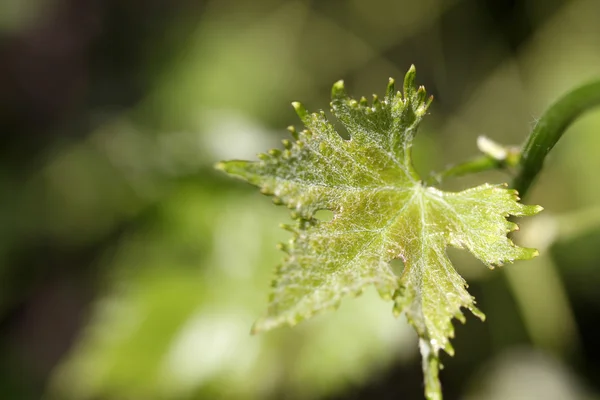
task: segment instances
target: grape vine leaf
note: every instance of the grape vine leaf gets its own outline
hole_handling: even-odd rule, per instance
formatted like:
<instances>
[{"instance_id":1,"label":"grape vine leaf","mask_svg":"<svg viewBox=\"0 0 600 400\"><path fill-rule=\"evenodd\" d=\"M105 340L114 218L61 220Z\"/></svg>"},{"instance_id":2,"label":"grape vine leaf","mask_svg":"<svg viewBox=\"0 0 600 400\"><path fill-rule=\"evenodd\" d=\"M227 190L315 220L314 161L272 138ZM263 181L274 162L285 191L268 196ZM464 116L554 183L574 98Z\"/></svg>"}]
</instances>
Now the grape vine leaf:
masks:
<instances>
[{"instance_id":1,"label":"grape vine leaf","mask_svg":"<svg viewBox=\"0 0 600 400\"><path fill-rule=\"evenodd\" d=\"M370 105L364 97L357 101L347 97L342 80L335 83L332 90L332 112L351 136L347 140L338 134L323 112L310 114L300 103L292 103L306 129L301 132L289 127L294 141L283 140L284 150L275 149L260 155L256 162L234 160L218 163L217 168L259 187L262 193L272 196L275 204L284 204L291 209L295 224L282 226L295 234L289 243L279 245L288 255L276 271L267 313L254 324L253 331L263 331L286 324L293 325L323 310L336 308L345 295L359 295L368 285L375 285L382 297L394 301L394 314L404 313L418 334L423 363L426 398L441 399L441 387L438 379L440 350L454 354L449 339L454 336L452 318L465 322L461 307L466 308L483 320L484 316L475 306L473 297L466 291L467 283L454 269L446 254L447 245L466 249L490 267L520 259L530 259L538 254L535 249L517 247L506 235L519 228L507 220L508 216L530 216L540 211L542 207L519 204L516 191L507 189L505 185L486 184L459 192L446 192L424 185L411 163L411 148L414 135L431 102L423 86L414 88L415 70L413 65L405 76L403 93L394 91L394 81L390 79L385 96L379 100L376 95ZM405 266L400 276L395 274L389 263L394 259L401 259ZM328 221L316 219L316 211L330 210L334 217Z\"/></svg>"}]
</instances>

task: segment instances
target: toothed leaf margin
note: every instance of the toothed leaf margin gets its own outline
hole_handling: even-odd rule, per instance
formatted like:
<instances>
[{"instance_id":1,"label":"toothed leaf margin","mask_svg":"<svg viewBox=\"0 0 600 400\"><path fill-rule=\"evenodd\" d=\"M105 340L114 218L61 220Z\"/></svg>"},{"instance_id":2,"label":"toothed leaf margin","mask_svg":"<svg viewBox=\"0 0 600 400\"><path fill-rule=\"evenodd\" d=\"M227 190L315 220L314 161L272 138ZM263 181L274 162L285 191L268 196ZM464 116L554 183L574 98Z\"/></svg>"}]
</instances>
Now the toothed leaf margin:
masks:
<instances>
[{"instance_id":1,"label":"toothed leaf margin","mask_svg":"<svg viewBox=\"0 0 600 400\"><path fill-rule=\"evenodd\" d=\"M259 156L259 161L228 161L217 164L217 168L259 187L262 193L273 197L273 203L287 205L296 223L283 227L293 233L293 239L279 247L288 254L276 271L266 314L255 323L253 331L258 332L284 325L293 325L321 311L336 308L345 295L359 295L367 286L374 285L384 299L394 301L394 314L404 313L420 337L419 346L422 355L426 398L441 399L439 351L454 352L449 340L454 336L453 317L464 323L463 306L481 319L485 316L478 310L463 278L456 272L446 254L447 245L468 250L489 267L537 256L536 249L517 247L506 235L518 227L506 218L510 216L531 216L542 208L518 203L517 193L503 185L486 184L459 192L446 192L424 185L411 162L411 147L415 133L432 100L422 86L414 88L415 70L413 65L404 78L403 93L395 91L393 78L389 82L385 96L380 100L376 95L370 103L363 97L358 101L347 96L342 80L333 84L331 111L351 136L346 141L336 131L323 112L310 114L300 103L292 103L306 129L299 132L289 127L293 141L283 140L283 150L275 149ZM395 275L390 265L393 259L402 259L405 268L400 276ZM331 221L320 221L314 216L318 210L330 210L333 214Z\"/></svg>"}]
</instances>

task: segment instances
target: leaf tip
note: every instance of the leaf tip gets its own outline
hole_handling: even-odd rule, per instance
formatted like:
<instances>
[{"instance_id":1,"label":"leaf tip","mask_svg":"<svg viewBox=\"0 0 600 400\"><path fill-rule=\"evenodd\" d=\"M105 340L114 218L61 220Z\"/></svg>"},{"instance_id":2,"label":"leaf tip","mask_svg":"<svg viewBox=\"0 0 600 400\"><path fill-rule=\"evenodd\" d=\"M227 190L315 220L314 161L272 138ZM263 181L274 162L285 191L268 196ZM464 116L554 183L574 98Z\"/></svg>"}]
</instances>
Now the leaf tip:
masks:
<instances>
[{"instance_id":1,"label":"leaf tip","mask_svg":"<svg viewBox=\"0 0 600 400\"><path fill-rule=\"evenodd\" d=\"M288 150L292 148L292 144L288 139L284 139L283 138L282 143L284 147L284 148Z\"/></svg>"},{"instance_id":2,"label":"leaf tip","mask_svg":"<svg viewBox=\"0 0 600 400\"><path fill-rule=\"evenodd\" d=\"M405 75L403 88L404 90L404 97L407 98L413 94L414 90L414 84L416 77L416 69L413 63Z\"/></svg>"},{"instance_id":3,"label":"leaf tip","mask_svg":"<svg viewBox=\"0 0 600 400\"><path fill-rule=\"evenodd\" d=\"M266 319L265 317L261 317L261 318L255 321L251 327L250 332L251 335L256 335L265 331L269 330L270 328L266 326Z\"/></svg>"},{"instance_id":4,"label":"leaf tip","mask_svg":"<svg viewBox=\"0 0 600 400\"><path fill-rule=\"evenodd\" d=\"M296 129L293 125L291 125L287 127L287 130L290 134L295 140L298 140L299 136L299 135Z\"/></svg>"},{"instance_id":5,"label":"leaf tip","mask_svg":"<svg viewBox=\"0 0 600 400\"><path fill-rule=\"evenodd\" d=\"M339 81L335 82L332 88L331 94L332 98L336 98L343 97L345 94L345 90L344 81L342 80L337 80Z\"/></svg>"},{"instance_id":6,"label":"leaf tip","mask_svg":"<svg viewBox=\"0 0 600 400\"><path fill-rule=\"evenodd\" d=\"M277 249L286 253L289 253L290 251L289 246L287 244L283 243L278 243L276 246Z\"/></svg>"},{"instance_id":7,"label":"leaf tip","mask_svg":"<svg viewBox=\"0 0 600 400\"><path fill-rule=\"evenodd\" d=\"M282 325L284 323L280 319L271 317L268 315L262 317L255 321L251 328L250 333L254 335L268 331L273 329Z\"/></svg>"},{"instance_id":8,"label":"leaf tip","mask_svg":"<svg viewBox=\"0 0 600 400\"><path fill-rule=\"evenodd\" d=\"M214 168L218 170L222 171L228 174L239 175L243 175L246 171L246 169L249 163L247 161L235 160L230 160L228 161L221 161L215 164L214 163Z\"/></svg>"},{"instance_id":9,"label":"leaf tip","mask_svg":"<svg viewBox=\"0 0 600 400\"><path fill-rule=\"evenodd\" d=\"M300 119L303 121L307 118L308 114L308 113L304 106L299 102L292 102L292 105Z\"/></svg>"},{"instance_id":10,"label":"leaf tip","mask_svg":"<svg viewBox=\"0 0 600 400\"><path fill-rule=\"evenodd\" d=\"M226 172L226 162L221 161L213 165L214 168L218 170Z\"/></svg>"},{"instance_id":11,"label":"leaf tip","mask_svg":"<svg viewBox=\"0 0 600 400\"><path fill-rule=\"evenodd\" d=\"M434 95L430 95L424 105L424 109L427 110L433 101L434 99Z\"/></svg>"},{"instance_id":12,"label":"leaf tip","mask_svg":"<svg viewBox=\"0 0 600 400\"><path fill-rule=\"evenodd\" d=\"M393 97L394 96L395 86L395 81L391 76L388 81L388 83L386 91L386 97L389 98Z\"/></svg>"},{"instance_id":13,"label":"leaf tip","mask_svg":"<svg viewBox=\"0 0 600 400\"><path fill-rule=\"evenodd\" d=\"M289 232L296 233L296 231L295 227L289 224L280 223L279 226L280 228L285 230Z\"/></svg>"},{"instance_id":14,"label":"leaf tip","mask_svg":"<svg viewBox=\"0 0 600 400\"><path fill-rule=\"evenodd\" d=\"M545 209L541 206L537 205L521 205L521 208L522 207L520 211L514 214L516 216L532 216L537 214L544 210Z\"/></svg>"},{"instance_id":15,"label":"leaf tip","mask_svg":"<svg viewBox=\"0 0 600 400\"><path fill-rule=\"evenodd\" d=\"M470 309L471 313L482 321L482 322L486 320L486 315L476 307L474 306L473 305Z\"/></svg>"}]
</instances>

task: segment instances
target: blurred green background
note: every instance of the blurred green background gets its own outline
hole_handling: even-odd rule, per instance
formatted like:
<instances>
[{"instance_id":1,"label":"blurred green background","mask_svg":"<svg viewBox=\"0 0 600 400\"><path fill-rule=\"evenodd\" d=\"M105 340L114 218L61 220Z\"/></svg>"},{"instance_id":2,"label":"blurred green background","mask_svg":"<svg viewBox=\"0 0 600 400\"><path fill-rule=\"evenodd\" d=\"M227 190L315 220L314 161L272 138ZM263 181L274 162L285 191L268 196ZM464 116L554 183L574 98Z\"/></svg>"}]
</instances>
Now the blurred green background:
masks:
<instances>
[{"instance_id":1,"label":"blurred green background","mask_svg":"<svg viewBox=\"0 0 600 400\"><path fill-rule=\"evenodd\" d=\"M415 144L416 167L424 174L476 155L476 136L485 135L504 144L520 144L544 109L562 93L600 74L600 2L596 0L307 0L287 1L265 0L2 0L0 8L0 399L161 399L321 399L422 399L421 373L416 338L403 318L393 319L390 306L371 291L357 299L347 299L338 312L321 315L297 327L251 336L249 327L265 308L272 271L283 255L274 246L290 237L277 226L288 214L252 188L213 171L212 164L222 159L254 157L287 137L286 126L299 123L289 102L301 100L309 110L327 109L331 84L340 78L354 97L384 92L388 77L401 79L412 62L417 66L417 81L436 97ZM444 356L443 385L446 399L600 399L600 181L600 110L577 121L554 151L528 202L544 205L545 212L523 223L519 243L540 248L541 257L491 272L465 252L449 251L489 320L483 323L473 318L457 328L456 357ZM445 181L444 188L457 189L484 182L508 182L511 176L498 172Z\"/></svg>"}]
</instances>

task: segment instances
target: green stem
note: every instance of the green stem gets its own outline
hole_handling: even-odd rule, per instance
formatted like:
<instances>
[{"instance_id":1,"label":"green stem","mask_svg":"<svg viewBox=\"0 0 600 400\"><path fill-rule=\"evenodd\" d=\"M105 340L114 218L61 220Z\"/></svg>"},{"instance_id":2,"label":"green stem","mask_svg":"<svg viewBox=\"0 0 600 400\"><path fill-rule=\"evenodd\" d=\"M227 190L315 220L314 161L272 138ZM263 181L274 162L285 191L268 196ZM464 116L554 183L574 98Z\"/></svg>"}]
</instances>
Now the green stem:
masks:
<instances>
[{"instance_id":1,"label":"green stem","mask_svg":"<svg viewBox=\"0 0 600 400\"><path fill-rule=\"evenodd\" d=\"M445 178L453 176L459 176L496 169L506 169L516 167L519 163L520 157L520 153L519 149L514 147L501 145L481 135L477 140L477 145L479 149L484 155L474 159L458 164L450 166L441 172L432 174L426 182L429 185L439 183Z\"/></svg>"},{"instance_id":2,"label":"green stem","mask_svg":"<svg viewBox=\"0 0 600 400\"><path fill-rule=\"evenodd\" d=\"M600 79L584 85L569 92L553 104L542 116L527 139L522 149L518 173L510 186L517 189L523 199L542 168L545 158L573 121L587 111L596 106L600 105Z\"/></svg>"},{"instance_id":3,"label":"green stem","mask_svg":"<svg viewBox=\"0 0 600 400\"><path fill-rule=\"evenodd\" d=\"M485 155L462 163L449 166L448 168L438 173L432 174L426 181L427 184L433 184L441 182L444 178L460 176L469 174L502 168L504 163L491 157Z\"/></svg>"},{"instance_id":4,"label":"green stem","mask_svg":"<svg viewBox=\"0 0 600 400\"><path fill-rule=\"evenodd\" d=\"M532 340L539 346L558 353L565 353L564 343L575 343L575 323L565 289L558 274L549 257L545 264L541 259L529 266L528 270L507 269L506 277L522 313L525 325ZM511 186L517 190L523 199L542 169L546 157L573 121L590 109L600 104L600 80L583 85L567 93L548 108L529 135L522 149L517 175L513 181ZM560 328L551 320L540 317L542 308L553 313L555 309L562 315L557 319L562 322ZM537 292L531 290L531 277L546 279ZM551 304L548 303L549 294L556 293Z\"/></svg>"},{"instance_id":5,"label":"green stem","mask_svg":"<svg viewBox=\"0 0 600 400\"><path fill-rule=\"evenodd\" d=\"M438 173L434 173L427 179L426 183L430 185L438 183L449 177L456 177L490 170L505 169L518 166L520 155L518 152L510 151L505 159L500 159L494 158L488 155L484 155L462 163L449 166L448 168Z\"/></svg>"}]
</instances>

